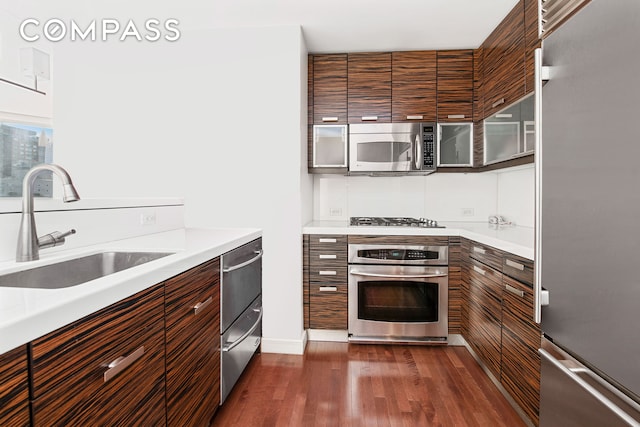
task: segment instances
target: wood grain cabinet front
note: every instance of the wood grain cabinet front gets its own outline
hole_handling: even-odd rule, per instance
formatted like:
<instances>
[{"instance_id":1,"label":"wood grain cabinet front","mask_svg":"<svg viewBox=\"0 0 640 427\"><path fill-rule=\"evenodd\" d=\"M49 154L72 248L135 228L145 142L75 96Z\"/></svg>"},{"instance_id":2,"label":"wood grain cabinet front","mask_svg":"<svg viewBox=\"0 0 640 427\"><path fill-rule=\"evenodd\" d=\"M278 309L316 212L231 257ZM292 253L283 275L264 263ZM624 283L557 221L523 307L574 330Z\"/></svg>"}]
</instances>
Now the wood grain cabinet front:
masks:
<instances>
[{"instance_id":1,"label":"wood grain cabinet front","mask_svg":"<svg viewBox=\"0 0 640 427\"><path fill-rule=\"evenodd\" d=\"M220 259L216 258L168 280L165 283L166 349L166 382L167 426L207 426L220 404Z\"/></svg>"},{"instance_id":2,"label":"wood grain cabinet front","mask_svg":"<svg viewBox=\"0 0 640 427\"><path fill-rule=\"evenodd\" d=\"M524 59L525 55L524 18L524 0L520 0L505 18L487 38L483 44L484 60L483 90L484 102L484 117L488 117L521 99L525 93L525 72Z\"/></svg>"},{"instance_id":3,"label":"wood grain cabinet front","mask_svg":"<svg viewBox=\"0 0 640 427\"><path fill-rule=\"evenodd\" d=\"M348 54L348 123L391 123L392 75L391 67L392 61L391 53L352 53Z\"/></svg>"},{"instance_id":4,"label":"wood grain cabinet front","mask_svg":"<svg viewBox=\"0 0 640 427\"><path fill-rule=\"evenodd\" d=\"M538 352L541 342L541 331L539 325L533 321L534 299L532 287L503 274L502 337L502 364L501 383L534 424L538 426L540 389L540 376L541 362Z\"/></svg>"},{"instance_id":5,"label":"wood grain cabinet front","mask_svg":"<svg viewBox=\"0 0 640 427\"><path fill-rule=\"evenodd\" d=\"M435 122L437 118L436 110L437 106L436 99L437 64L436 51L409 51L405 52L392 52L392 119L393 123L404 122Z\"/></svg>"},{"instance_id":6,"label":"wood grain cabinet front","mask_svg":"<svg viewBox=\"0 0 640 427\"><path fill-rule=\"evenodd\" d=\"M469 271L468 319L469 323L468 342L486 367L492 372L496 379L500 379L501 365L501 338L502 316L502 273L489 266L472 259Z\"/></svg>"},{"instance_id":7,"label":"wood grain cabinet front","mask_svg":"<svg viewBox=\"0 0 640 427\"><path fill-rule=\"evenodd\" d=\"M474 50L449 50L437 52L437 119L438 123L447 122L471 122L473 118L474 74Z\"/></svg>"},{"instance_id":8,"label":"wood grain cabinet front","mask_svg":"<svg viewBox=\"0 0 640 427\"><path fill-rule=\"evenodd\" d=\"M25 345L0 355L0 426L30 426L28 380L27 357L27 350Z\"/></svg>"},{"instance_id":9,"label":"wood grain cabinet front","mask_svg":"<svg viewBox=\"0 0 640 427\"><path fill-rule=\"evenodd\" d=\"M347 124L347 54L329 54L325 55L312 55L313 61L312 67L313 77L313 124Z\"/></svg>"},{"instance_id":10,"label":"wood grain cabinet front","mask_svg":"<svg viewBox=\"0 0 640 427\"><path fill-rule=\"evenodd\" d=\"M308 292L309 298L309 318L308 327L312 329L329 329L346 330L348 326L348 302L347 297L348 293L347 252L347 236L337 235L309 235L309 274Z\"/></svg>"},{"instance_id":11,"label":"wood grain cabinet front","mask_svg":"<svg viewBox=\"0 0 640 427\"><path fill-rule=\"evenodd\" d=\"M161 426L166 424L165 390L164 286L160 284L140 292L46 335L31 343L32 400L33 426L141 425Z\"/></svg>"}]
</instances>

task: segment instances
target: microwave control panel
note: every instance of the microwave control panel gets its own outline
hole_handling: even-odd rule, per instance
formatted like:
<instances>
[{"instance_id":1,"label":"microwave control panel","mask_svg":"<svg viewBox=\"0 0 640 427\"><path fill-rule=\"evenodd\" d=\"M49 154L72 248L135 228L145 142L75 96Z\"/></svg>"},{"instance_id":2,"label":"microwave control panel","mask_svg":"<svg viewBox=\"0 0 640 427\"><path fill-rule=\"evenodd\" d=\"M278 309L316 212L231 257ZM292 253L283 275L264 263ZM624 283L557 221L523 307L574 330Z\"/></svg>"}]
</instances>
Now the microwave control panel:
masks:
<instances>
[{"instance_id":1,"label":"microwave control panel","mask_svg":"<svg viewBox=\"0 0 640 427\"><path fill-rule=\"evenodd\" d=\"M437 128L435 123L421 123L422 130L423 148L423 170L436 170L436 142L435 133Z\"/></svg>"}]
</instances>

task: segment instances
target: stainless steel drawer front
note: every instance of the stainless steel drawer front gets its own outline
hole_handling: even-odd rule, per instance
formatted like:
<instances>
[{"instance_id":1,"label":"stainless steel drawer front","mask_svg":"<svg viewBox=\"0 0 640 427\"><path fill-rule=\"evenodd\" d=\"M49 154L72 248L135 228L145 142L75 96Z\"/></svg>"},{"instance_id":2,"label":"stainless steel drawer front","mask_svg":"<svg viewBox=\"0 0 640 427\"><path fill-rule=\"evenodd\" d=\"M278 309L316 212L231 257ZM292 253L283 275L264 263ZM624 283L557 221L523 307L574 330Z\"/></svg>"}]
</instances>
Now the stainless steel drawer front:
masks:
<instances>
[{"instance_id":1,"label":"stainless steel drawer front","mask_svg":"<svg viewBox=\"0 0 640 427\"><path fill-rule=\"evenodd\" d=\"M229 326L236 320L256 297L261 294L262 272L262 240L258 239L222 255L221 261L221 313L220 332L224 333Z\"/></svg>"},{"instance_id":2,"label":"stainless steel drawer front","mask_svg":"<svg viewBox=\"0 0 640 427\"><path fill-rule=\"evenodd\" d=\"M261 342L262 326L262 301L260 296L246 310L228 329L221 337L221 404L227 397L253 355L259 347Z\"/></svg>"}]
</instances>

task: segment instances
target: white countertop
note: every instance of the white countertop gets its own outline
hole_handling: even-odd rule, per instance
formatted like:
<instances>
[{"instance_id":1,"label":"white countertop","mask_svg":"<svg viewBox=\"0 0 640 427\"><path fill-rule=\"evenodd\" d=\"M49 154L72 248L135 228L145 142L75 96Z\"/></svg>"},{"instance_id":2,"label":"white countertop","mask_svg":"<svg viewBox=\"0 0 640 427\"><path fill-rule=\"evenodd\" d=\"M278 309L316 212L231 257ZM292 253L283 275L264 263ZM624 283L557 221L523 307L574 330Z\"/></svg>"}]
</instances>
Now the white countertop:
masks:
<instances>
[{"instance_id":1,"label":"white countertop","mask_svg":"<svg viewBox=\"0 0 640 427\"><path fill-rule=\"evenodd\" d=\"M413 235L436 236L461 236L531 260L534 258L534 229L529 227L513 226L499 226L482 222L439 222L446 228L431 228L386 226L350 226L348 221L313 221L303 227L303 234L384 235Z\"/></svg>"},{"instance_id":2,"label":"white countertop","mask_svg":"<svg viewBox=\"0 0 640 427\"><path fill-rule=\"evenodd\" d=\"M0 287L0 354L19 346L114 303L251 241L263 235L260 229L180 229L171 231L111 242L47 255L44 250L40 260L26 263L0 262L0 275L104 251L131 251L176 252L171 255L79 285L60 289L29 289Z\"/></svg>"}]
</instances>

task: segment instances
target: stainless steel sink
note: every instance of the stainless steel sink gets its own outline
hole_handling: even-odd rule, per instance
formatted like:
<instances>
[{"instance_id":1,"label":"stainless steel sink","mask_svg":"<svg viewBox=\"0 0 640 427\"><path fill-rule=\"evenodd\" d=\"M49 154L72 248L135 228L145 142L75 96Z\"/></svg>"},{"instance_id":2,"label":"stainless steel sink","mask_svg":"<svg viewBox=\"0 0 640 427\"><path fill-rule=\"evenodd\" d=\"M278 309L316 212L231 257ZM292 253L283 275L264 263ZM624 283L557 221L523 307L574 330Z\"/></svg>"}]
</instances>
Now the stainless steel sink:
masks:
<instances>
[{"instance_id":1,"label":"stainless steel sink","mask_svg":"<svg viewBox=\"0 0 640 427\"><path fill-rule=\"evenodd\" d=\"M0 287L8 287L54 289L70 287L102 277L173 254L169 252L102 252L57 263L7 274L0 276Z\"/></svg>"}]
</instances>

